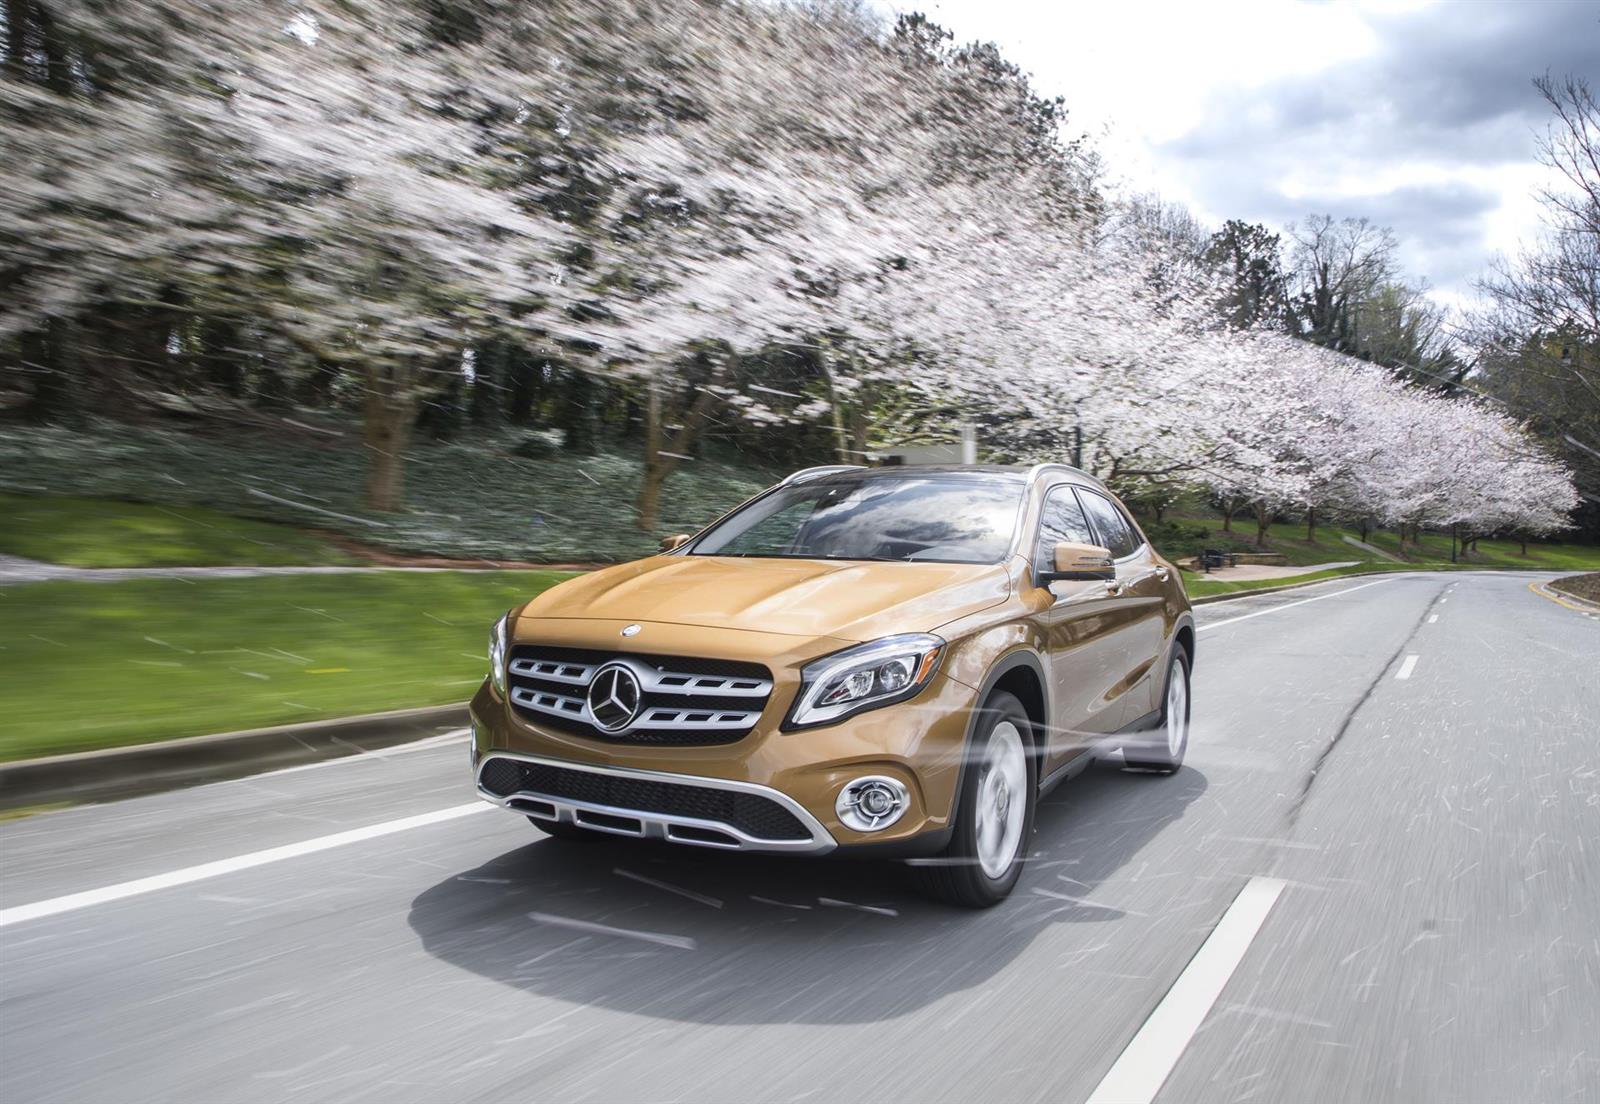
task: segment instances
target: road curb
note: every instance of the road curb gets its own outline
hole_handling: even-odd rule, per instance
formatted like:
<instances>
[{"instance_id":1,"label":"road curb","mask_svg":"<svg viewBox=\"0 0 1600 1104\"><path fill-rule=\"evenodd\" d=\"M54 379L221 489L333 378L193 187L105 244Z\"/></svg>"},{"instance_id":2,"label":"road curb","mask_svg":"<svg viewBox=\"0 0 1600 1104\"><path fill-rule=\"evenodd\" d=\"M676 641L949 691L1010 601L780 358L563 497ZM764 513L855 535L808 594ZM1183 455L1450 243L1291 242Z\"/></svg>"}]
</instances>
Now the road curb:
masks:
<instances>
[{"instance_id":1,"label":"road curb","mask_svg":"<svg viewBox=\"0 0 1600 1104\"><path fill-rule=\"evenodd\" d=\"M1567 608L1588 615L1600 615L1600 604L1557 587L1553 584L1564 580L1559 579L1546 582L1536 581L1530 584L1530 589L1535 593ZM1565 576L1570 578L1575 576Z\"/></svg>"},{"instance_id":2,"label":"road curb","mask_svg":"<svg viewBox=\"0 0 1600 1104\"><path fill-rule=\"evenodd\" d=\"M1349 579L1381 575L1392 575L1406 573L1399 570L1380 570L1350 573L1321 579L1287 583L1277 586L1248 589L1220 594L1209 595L1190 599L1191 605L1203 605L1226 601L1291 590ZM1427 568L1409 568L1405 570L1429 571Z\"/></svg>"},{"instance_id":3,"label":"road curb","mask_svg":"<svg viewBox=\"0 0 1600 1104\"><path fill-rule=\"evenodd\" d=\"M0 810L55 803L107 800L240 777L263 771L372 751L464 728L468 723L467 704L463 703L394 711L240 731L4 763L0 763Z\"/></svg>"}]
</instances>

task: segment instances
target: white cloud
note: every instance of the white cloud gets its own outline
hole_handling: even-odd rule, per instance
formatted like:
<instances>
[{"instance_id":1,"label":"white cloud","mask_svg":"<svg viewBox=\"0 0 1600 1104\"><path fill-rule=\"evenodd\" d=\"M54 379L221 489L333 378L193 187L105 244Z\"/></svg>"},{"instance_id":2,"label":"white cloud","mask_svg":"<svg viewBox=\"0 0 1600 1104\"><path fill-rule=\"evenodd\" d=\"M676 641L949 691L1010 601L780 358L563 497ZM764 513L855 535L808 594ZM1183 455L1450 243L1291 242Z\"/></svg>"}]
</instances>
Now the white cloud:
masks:
<instances>
[{"instance_id":1,"label":"white cloud","mask_svg":"<svg viewBox=\"0 0 1600 1104\"><path fill-rule=\"evenodd\" d=\"M1529 80L1545 70L1600 73L1600 27L1585 4L1506 1L1462 6L1423 0L1366 0L1354 3L1026 3L1019 0L941 0L923 5L878 0L879 11L920 10L964 40L989 39L1032 75L1040 93L1064 96L1074 129L1091 133L1106 156L1114 184L1127 191L1154 191L1187 205L1210 223L1237 216L1277 227L1313 210L1393 221L1411 275L1431 279L1444 300L1458 303L1493 251L1510 252L1540 229L1530 190L1543 176L1534 159L1533 131L1544 115Z\"/></svg>"}]
</instances>

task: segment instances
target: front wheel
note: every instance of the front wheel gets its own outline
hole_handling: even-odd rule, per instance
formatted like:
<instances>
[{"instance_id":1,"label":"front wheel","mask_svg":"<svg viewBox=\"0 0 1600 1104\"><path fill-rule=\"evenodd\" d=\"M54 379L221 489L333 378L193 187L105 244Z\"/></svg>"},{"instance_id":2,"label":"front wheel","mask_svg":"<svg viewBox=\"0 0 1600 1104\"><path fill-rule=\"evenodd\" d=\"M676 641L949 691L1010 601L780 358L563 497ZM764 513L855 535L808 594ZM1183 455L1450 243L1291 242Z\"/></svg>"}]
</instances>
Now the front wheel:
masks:
<instances>
[{"instance_id":1,"label":"front wheel","mask_svg":"<svg viewBox=\"0 0 1600 1104\"><path fill-rule=\"evenodd\" d=\"M997 691L982 708L970 760L966 765L952 838L944 852L927 864L913 867L921 888L931 896L962 907L987 908L1006 898L1018 881L1025 859L1025 848L1032 831L1037 791L1029 738L1031 724L1020 702L1010 694Z\"/></svg>"},{"instance_id":2,"label":"front wheel","mask_svg":"<svg viewBox=\"0 0 1600 1104\"><path fill-rule=\"evenodd\" d=\"M1145 734L1146 739L1124 747L1124 758L1127 766L1169 773L1175 772L1182 766L1188 743L1190 713L1190 665L1187 653L1181 646L1175 646L1169 668L1160 726Z\"/></svg>"}]
</instances>

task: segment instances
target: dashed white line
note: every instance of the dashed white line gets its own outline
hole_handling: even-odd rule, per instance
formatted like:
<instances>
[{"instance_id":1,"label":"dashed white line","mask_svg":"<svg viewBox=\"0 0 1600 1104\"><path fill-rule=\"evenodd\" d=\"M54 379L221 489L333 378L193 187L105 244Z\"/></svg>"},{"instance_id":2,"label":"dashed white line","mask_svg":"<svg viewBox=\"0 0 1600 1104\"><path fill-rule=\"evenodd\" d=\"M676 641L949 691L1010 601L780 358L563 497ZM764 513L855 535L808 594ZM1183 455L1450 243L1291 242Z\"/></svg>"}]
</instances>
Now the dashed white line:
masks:
<instances>
[{"instance_id":1,"label":"dashed white line","mask_svg":"<svg viewBox=\"0 0 1600 1104\"><path fill-rule=\"evenodd\" d=\"M1404 680L1409 679L1418 662L1419 658L1418 654L1411 654L1406 656L1395 676L1396 680Z\"/></svg>"},{"instance_id":2,"label":"dashed white line","mask_svg":"<svg viewBox=\"0 0 1600 1104\"><path fill-rule=\"evenodd\" d=\"M1431 614L1428 619L1428 623L1433 623L1437 622L1439 614Z\"/></svg>"},{"instance_id":3,"label":"dashed white line","mask_svg":"<svg viewBox=\"0 0 1600 1104\"><path fill-rule=\"evenodd\" d=\"M0 910L0 927L54 915L191 883L234 872L447 821L495 808L485 802L472 802L324 836L108 886Z\"/></svg>"},{"instance_id":4,"label":"dashed white line","mask_svg":"<svg viewBox=\"0 0 1600 1104\"><path fill-rule=\"evenodd\" d=\"M1087 1104L1146 1104L1153 1100L1231 977L1286 884L1280 879L1256 876L1248 882L1221 917L1217 925L1090 1096Z\"/></svg>"},{"instance_id":5,"label":"dashed white line","mask_svg":"<svg viewBox=\"0 0 1600 1104\"><path fill-rule=\"evenodd\" d=\"M1197 629L1201 632L1272 613L1346 594L1390 581L1389 579L1380 579L1373 582L1277 606L1217 622L1201 625Z\"/></svg>"}]
</instances>

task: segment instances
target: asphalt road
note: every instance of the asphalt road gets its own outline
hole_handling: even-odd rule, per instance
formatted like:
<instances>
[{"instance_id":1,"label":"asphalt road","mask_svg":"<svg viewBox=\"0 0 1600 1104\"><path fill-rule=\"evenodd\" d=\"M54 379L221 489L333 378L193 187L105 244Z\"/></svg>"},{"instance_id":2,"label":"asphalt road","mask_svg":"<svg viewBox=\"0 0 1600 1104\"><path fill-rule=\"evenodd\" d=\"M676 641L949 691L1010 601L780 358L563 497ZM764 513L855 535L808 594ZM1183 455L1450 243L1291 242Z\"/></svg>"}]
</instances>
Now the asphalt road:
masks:
<instances>
[{"instance_id":1,"label":"asphalt road","mask_svg":"<svg viewBox=\"0 0 1600 1104\"><path fill-rule=\"evenodd\" d=\"M1190 764L1169 778L1098 766L1054 792L1040 813L1033 860L1012 901L987 913L952 912L911 895L896 868L553 842L518 818L489 807L345 842L335 834L471 803L461 738L0 825L0 910L86 893L47 915L0 912L0 1092L8 1103L108 1101L1085 1101L1147 1022L1194 979L1210 934L1248 883L1283 885L1192 1037L1182 1037L1158 1101L1600 1101L1600 620L1531 593L1528 575L1479 573L1358 579L1203 608ZM117 900L93 891L217 862L184 884L145 883Z\"/></svg>"}]
</instances>

